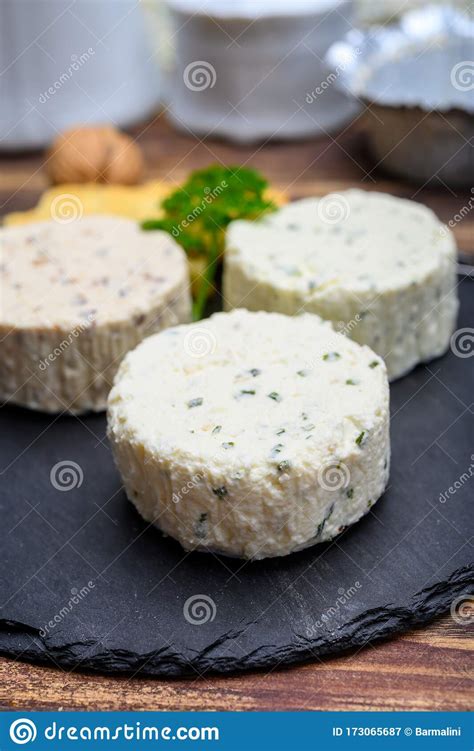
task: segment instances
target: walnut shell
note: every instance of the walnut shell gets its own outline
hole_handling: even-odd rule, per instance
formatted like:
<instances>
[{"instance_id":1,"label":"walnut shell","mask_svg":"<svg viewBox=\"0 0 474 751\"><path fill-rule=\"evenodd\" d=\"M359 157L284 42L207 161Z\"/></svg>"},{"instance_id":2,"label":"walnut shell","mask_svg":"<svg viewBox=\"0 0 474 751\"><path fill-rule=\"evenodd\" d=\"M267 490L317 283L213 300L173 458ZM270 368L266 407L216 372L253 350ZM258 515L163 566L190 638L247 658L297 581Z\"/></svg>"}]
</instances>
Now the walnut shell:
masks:
<instances>
[{"instance_id":1,"label":"walnut shell","mask_svg":"<svg viewBox=\"0 0 474 751\"><path fill-rule=\"evenodd\" d=\"M52 183L63 183L96 182L126 184L138 183L143 173L143 158L140 148L130 137L110 126L97 126L95 127L78 127L66 131L55 140L48 154L46 169Z\"/></svg>"}]
</instances>

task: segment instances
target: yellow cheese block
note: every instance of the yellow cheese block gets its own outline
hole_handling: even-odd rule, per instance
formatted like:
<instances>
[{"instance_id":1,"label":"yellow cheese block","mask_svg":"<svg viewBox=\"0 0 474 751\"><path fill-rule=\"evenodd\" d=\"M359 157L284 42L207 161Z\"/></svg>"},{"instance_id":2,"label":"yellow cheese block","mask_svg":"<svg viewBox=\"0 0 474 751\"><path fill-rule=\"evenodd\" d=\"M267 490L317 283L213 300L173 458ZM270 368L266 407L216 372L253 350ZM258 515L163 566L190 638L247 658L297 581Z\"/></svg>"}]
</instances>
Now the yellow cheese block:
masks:
<instances>
[{"instance_id":1,"label":"yellow cheese block","mask_svg":"<svg viewBox=\"0 0 474 751\"><path fill-rule=\"evenodd\" d=\"M161 201L174 187L160 181L152 181L142 185L134 186L102 185L94 183L78 184L62 184L46 190L42 195L37 205L30 210L7 214L4 218L4 226L18 225L55 218L61 211L61 206L66 211L68 205L72 206L78 215L99 214L116 215L140 221L158 215Z\"/></svg>"}]
</instances>

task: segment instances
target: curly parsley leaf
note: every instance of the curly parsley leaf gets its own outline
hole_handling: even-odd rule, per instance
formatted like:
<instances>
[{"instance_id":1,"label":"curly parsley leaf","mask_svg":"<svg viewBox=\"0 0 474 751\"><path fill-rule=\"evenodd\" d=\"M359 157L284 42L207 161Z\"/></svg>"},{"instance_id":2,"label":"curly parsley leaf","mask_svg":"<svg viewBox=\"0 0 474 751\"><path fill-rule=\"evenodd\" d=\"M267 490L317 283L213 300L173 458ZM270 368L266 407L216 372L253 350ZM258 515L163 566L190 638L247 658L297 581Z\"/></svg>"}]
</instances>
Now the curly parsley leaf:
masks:
<instances>
[{"instance_id":1,"label":"curly parsley leaf","mask_svg":"<svg viewBox=\"0 0 474 751\"><path fill-rule=\"evenodd\" d=\"M192 172L187 181L163 201L161 206L163 213L162 218L146 220L141 224L144 230L164 230L171 234L182 247L190 258L203 257L206 265L196 297L193 310L195 320L202 317L206 301L213 285L219 263L224 250L225 231L230 222L239 219L256 219L269 212L276 210L277 206L264 196L269 183L255 170L237 166L224 167L220 165L214 165L207 168Z\"/></svg>"}]
</instances>

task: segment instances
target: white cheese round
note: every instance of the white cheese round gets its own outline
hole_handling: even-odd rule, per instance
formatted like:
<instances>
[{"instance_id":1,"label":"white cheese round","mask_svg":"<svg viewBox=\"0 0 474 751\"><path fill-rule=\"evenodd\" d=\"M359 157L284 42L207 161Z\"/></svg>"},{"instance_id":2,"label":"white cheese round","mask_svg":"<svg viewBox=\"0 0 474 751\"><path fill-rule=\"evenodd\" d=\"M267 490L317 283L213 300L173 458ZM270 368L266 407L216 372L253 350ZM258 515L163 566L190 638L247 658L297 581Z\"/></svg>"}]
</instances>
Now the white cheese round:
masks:
<instances>
[{"instance_id":1,"label":"white cheese round","mask_svg":"<svg viewBox=\"0 0 474 751\"><path fill-rule=\"evenodd\" d=\"M405 374L417 364L440 355L448 348L458 309L456 290L456 249L452 234L437 219L431 210L415 202L375 192L349 190L339 194L331 194L322 199L308 198L288 205L258 222L235 221L231 224L227 234L223 294L227 309L243 307L253 310L269 310L294 315L303 311L315 313L333 322L337 329L362 344L366 344L385 359L389 377L393 379Z\"/></svg>"},{"instance_id":2,"label":"white cheese round","mask_svg":"<svg viewBox=\"0 0 474 751\"><path fill-rule=\"evenodd\" d=\"M188 550L202 549L245 558L258 558L283 555L332 538L365 514L384 491L389 473L389 393L385 364L372 351L335 332L330 324L311 314L291 317L273 313L240 311L220 313L198 323L172 328L145 340L123 360L108 402L108 434L127 495L145 519L176 539Z\"/></svg>"},{"instance_id":3,"label":"white cheese round","mask_svg":"<svg viewBox=\"0 0 474 751\"><path fill-rule=\"evenodd\" d=\"M134 221L114 217L92 216L67 223L51 221L0 230L0 397L2 401L51 412L79 412L105 409L108 393L122 357L145 337L165 327L190 320L190 300L187 264L183 251L167 233L141 231Z\"/></svg>"}]
</instances>

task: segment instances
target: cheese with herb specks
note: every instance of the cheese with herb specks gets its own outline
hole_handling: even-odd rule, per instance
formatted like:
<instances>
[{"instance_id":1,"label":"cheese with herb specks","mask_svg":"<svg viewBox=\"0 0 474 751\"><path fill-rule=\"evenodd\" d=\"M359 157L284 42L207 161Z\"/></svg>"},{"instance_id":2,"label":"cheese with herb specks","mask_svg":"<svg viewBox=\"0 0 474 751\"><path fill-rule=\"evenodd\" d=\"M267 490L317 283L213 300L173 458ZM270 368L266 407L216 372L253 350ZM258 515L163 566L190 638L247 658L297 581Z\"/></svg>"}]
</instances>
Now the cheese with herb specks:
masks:
<instances>
[{"instance_id":1,"label":"cheese with herb specks","mask_svg":"<svg viewBox=\"0 0 474 751\"><path fill-rule=\"evenodd\" d=\"M458 306L456 291L456 248L451 232L439 222L431 210L418 203L375 192L349 190L339 194L331 194L321 199L309 198L292 203L258 222L238 221L231 223L227 231L223 293L227 309L243 307L253 310L268 310L294 315L304 311L315 313L333 322L337 329L362 344L367 344L385 359L390 379L404 375L417 364L440 355L447 349L455 323Z\"/></svg>"},{"instance_id":2,"label":"cheese with herb specks","mask_svg":"<svg viewBox=\"0 0 474 751\"><path fill-rule=\"evenodd\" d=\"M186 259L182 250L168 234L160 232L142 232L134 221L115 217L94 216L67 223L51 221L0 230L0 400L50 412L79 412L105 409L107 396L122 356L145 337L165 327L190 320L189 280Z\"/></svg>"},{"instance_id":3,"label":"cheese with herb specks","mask_svg":"<svg viewBox=\"0 0 474 751\"><path fill-rule=\"evenodd\" d=\"M273 313L240 311L216 314L198 323L172 328L145 340L123 360L108 400L108 436L128 496L145 519L178 540L187 550L202 549L245 558L279 556L330 539L363 516L381 495L387 483L389 468L389 394L385 363L370 350L333 331L331 324L310 313L295 318Z\"/></svg>"}]
</instances>

